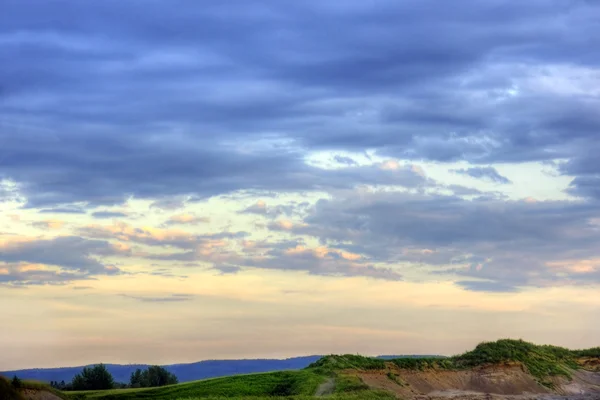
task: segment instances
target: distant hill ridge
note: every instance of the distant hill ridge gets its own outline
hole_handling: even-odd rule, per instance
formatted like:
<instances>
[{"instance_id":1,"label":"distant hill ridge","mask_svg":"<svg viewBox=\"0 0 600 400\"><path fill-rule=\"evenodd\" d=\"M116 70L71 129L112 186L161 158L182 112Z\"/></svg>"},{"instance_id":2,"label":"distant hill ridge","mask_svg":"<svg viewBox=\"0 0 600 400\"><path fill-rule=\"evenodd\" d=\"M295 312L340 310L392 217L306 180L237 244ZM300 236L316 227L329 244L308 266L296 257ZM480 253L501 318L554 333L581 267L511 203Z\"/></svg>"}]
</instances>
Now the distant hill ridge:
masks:
<instances>
[{"instance_id":1,"label":"distant hill ridge","mask_svg":"<svg viewBox=\"0 0 600 400\"><path fill-rule=\"evenodd\" d=\"M174 373L182 383L196 380L241 374L302 369L322 358L321 354L283 359L250 359L228 360L208 360L192 363L165 365L164 367L170 372ZM0 372L2 376L11 377L16 375L22 379L29 379L43 382L60 381L70 382L74 376L82 370L84 366L71 367L27 369ZM150 365L144 364L105 364L117 382L129 382L131 373L139 368L144 369ZM377 358L388 359L402 357L416 358L421 357L438 357L440 356L408 355L399 356L395 355L382 355Z\"/></svg>"}]
</instances>

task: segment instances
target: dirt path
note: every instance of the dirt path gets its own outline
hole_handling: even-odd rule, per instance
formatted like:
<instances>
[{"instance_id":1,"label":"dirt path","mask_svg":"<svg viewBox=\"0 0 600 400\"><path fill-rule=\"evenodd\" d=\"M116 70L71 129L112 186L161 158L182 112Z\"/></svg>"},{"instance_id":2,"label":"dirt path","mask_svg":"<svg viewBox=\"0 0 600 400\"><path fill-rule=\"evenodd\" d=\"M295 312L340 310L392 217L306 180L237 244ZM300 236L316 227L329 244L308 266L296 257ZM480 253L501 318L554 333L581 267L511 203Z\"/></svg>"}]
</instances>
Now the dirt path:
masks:
<instances>
[{"instance_id":1,"label":"dirt path","mask_svg":"<svg viewBox=\"0 0 600 400\"><path fill-rule=\"evenodd\" d=\"M319 397L322 396L332 394L335 388L335 382L334 378L329 378L319 386L316 391L315 396Z\"/></svg>"}]
</instances>

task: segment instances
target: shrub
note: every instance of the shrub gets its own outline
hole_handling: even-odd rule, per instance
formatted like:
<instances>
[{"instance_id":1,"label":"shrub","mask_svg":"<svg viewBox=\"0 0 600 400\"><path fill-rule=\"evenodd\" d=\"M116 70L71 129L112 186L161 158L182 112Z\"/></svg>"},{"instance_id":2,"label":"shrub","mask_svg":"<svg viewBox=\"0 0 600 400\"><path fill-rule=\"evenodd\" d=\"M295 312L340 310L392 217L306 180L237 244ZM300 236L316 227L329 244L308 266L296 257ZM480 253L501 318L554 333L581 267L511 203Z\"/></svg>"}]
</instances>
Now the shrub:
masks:
<instances>
[{"instance_id":1,"label":"shrub","mask_svg":"<svg viewBox=\"0 0 600 400\"><path fill-rule=\"evenodd\" d=\"M23 382L15 375L11 381L11 385L15 388L18 389L22 388L23 384Z\"/></svg>"}]
</instances>

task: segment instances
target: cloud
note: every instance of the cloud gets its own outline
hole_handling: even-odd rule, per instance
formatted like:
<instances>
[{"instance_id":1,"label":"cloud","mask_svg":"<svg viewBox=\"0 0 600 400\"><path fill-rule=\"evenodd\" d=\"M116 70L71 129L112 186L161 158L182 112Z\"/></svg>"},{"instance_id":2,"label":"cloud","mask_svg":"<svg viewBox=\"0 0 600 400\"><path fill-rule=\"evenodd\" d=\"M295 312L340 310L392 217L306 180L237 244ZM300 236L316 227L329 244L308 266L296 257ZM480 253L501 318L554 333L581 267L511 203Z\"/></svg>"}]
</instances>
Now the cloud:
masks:
<instances>
[{"instance_id":1,"label":"cloud","mask_svg":"<svg viewBox=\"0 0 600 400\"><path fill-rule=\"evenodd\" d=\"M41 221L37 221L31 222L31 226L41 229L48 230L60 230L65 224L65 222L60 220L45 220Z\"/></svg>"},{"instance_id":2,"label":"cloud","mask_svg":"<svg viewBox=\"0 0 600 400\"><path fill-rule=\"evenodd\" d=\"M153 201L149 208L156 208L164 210L174 210L184 208L186 203L188 199L181 196L175 196L173 197L168 197Z\"/></svg>"},{"instance_id":3,"label":"cloud","mask_svg":"<svg viewBox=\"0 0 600 400\"><path fill-rule=\"evenodd\" d=\"M246 232L222 232L213 234L201 235L193 234L182 230L147 227L136 227L124 222L116 221L109 225L102 225L94 224L79 228L78 232L83 236L96 239L111 239L118 240L124 243L137 243L149 246L172 247L183 249L194 249L204 246L225 246L227 240L243 238L248 235Z\"/></svg>"},{"instance_id":4,"label":"cloud","mask_svg":"<svg viewBox=\"0 0 600 400\"><path fill-rule=\"evenodd\" d=\"M455 283L459 286L471 291L494 292L514 292L518 290L513 286L508 284L504 284L500 282L476 281L458 281Z\"/></svg>"},{"instance_id":5,"label":"cloud","mask_svg":"<svg viewBox=\"0 0 600 400\"><path fill-rule=\"evenodd\" d=\"M164 303L181 302L193 300L194 296L189 294L183 294L175 293L167 296L141 296L125 294L120 294L120 296L127 298L136 300L141 302L158 303Z\"/></svg>"},{"instance_id":6,"label":"cloud","mask_svg":"<svg viewBox=\"0 0 600 400\"><path fill-rule=\"evenodd\" d=\"M236 1L234 7L185 1L177 8L160 1L144 4L108 0L85 5L66 0L60 10L42 1L35 1L38 12L49 17L42 21L23 2L9 1L0 6L3 15L11 15L0 31L0 69L3 111L0 139L0 181L10 183L25 207L38 209L40 213L82 213L97 206L121 204L130 199L146 199L158 210L178 210L188 204L232 193L322 194L326 198L308 212L256 203L240 211L270 217L269 230L314 237L325 245L364 255L375 268L416 256L436 267L459 258L464 265L451 272L463 280L512 285L544 285L566 281L545 267L546 262L594 255L596 232L588 222L600 197L600 149L597 138L600 127L600 56L589 50L599 33L600 4L587 1L468 2L462 0L443 6L433 0L379 1L368 7L356 0L341 5L310 0L292 6L269 0L258 6ZM556 162L557 173L573 179L567 193L580 199L576 202L512 202L495 193L478 193L475 189L437 183L415 164L425 161L469 163L460 173L503 184L510 181L488 165L497 163ZM218 265L233 257L219 241L242 238L193 235L183 230L93 225L76 232L100 242L119 240L150 246L174 247L180 252L161 256L193 261L203 257ZM331 259L313 260L321 269L304 262L317 255L279 252L262 261L251 257L250 264L270 268L287 261L300 270L316 273L368 271L328 253ZM310 157L348 152L371 154L387 160L360 166L345 156L332 156L344 168L319 168L307 162ZM369 192L362 187L410 188L411 194ZM450 190L454 196L428 195L431 188ZM92 263L97 255L76 253L82 262ZM405 253L406 248L433 250L432 254ZM477 196L469 203L459 196Z\"/></svg>"},{"instance_id":7,"label":"cloud","mask_svg":"<svg viewBox=\"0 0 600 400\"><path fill-rule=\"evenodd\" d=\"M451 170L458 174L470 176L477 179L489 180L495 183L508 184L512 182L507 178L498 173L496 169L492 167L471 167L473 168L461 169L457 169Z\"/></svg>"},{"instance_id":8,"label":"cloud","mask_svg":"<svg viewBox=\"0 0 600 400\"><path fill-rule=\"evenodd\" d=\"M534 203L493 199L485 199L473 202L455 196L415 194L403 192L379 192L350 195L345 197L319 201L303 222L302 234L315 237L322 243L345 243L339 248L366 256L372 263L388 265L411 263L414 269L424 265L432 272L422 271L422 275L432 280L432 275L461 276L464 287L470 289L499 288L579 284L598 280L592 275L578 275L567 270L559 271L549 268L550 264L561 260L586 259L595 256L600 237L598 225L591 222L598 211L597 205L571 201L547 201Z\"/></svg>"},{"instance_id":9,"label":"cloud","mask_svg":"<svg viewBox=\"0 0 600 400\"><path fill-rule=\"evenodd\" d=\"M164 224L165 226L174 225L197 225L201 223L207 223L211 220L207 217L199 217L191 213L181 213L183 214L172 215Z\"/></svg>"},{"instance_id":10,"label":"cloud","mask_svg":"<svg viewBox=\"0 0 600 400\"><path fill-rule=\"evenodd\" d=\"M241 211L239 212L241 213L245 213L262 215L266 215L267 213L267 206L266 202L262 200L258 200L256 203L248 207Z\"/></svg>"},{"instance_id":11,"label":"cloud","mask_svg":"<svg viewBox=\"0 0 600 400\"><path fill-rule=\"evenodd\" d=\"M123 218L128 217L128 214L123 212L109 211L98 211L91 213L92 217L99 219L119 218Z\"/></svg>"},{"instance_id":12,"label":"cloud","mask_svg":"<svg viewBox=\"0 0 600 400\"><path fill-rule=\"evenodd\" d=\"M349 166L354 166L359 164L353 159L349 157L337 155L333 157L335 162Z\"/></svg>"},{"instance_id":13,"label":"cloud","mask_svg":"<svg viewBox=\"0 0 600 400\"><path fill-rule=\"evenodd\" d=\"M70 207L58 207L46 209L41 209L37 212L44 214L85 214L86 212L84 208L72 206L68 206Z\"/></svg>"},{"instance_id":14,"label":"cloud","mask_svg":"<svg viewBox=\"0 0 600 400\"><path fill-rule=\"evenodd\" d=\"M381 155L407 159L443 161L464 160L475 164L571 159L565 171L579 176L586 165L596 173L600 171L590 156L598 126L598 58L587 51L600 7L590 2L551 3L538 1L500 6L487 2L475 5L462 1L451 7L441 7L430 0L398 2L381 0L376 7L364 8L352 3L349 10L309 1L292 8L270 0L258 9L239 3L234 11L189 2L175 10L158 1L150 7L111 1L82 7L73 1L64 2L69 13L61 14L39 2L39 8L53 17L41 24L18 1L7 4L4 11L15 19L2 30L0 45L7 61L2 63L4 123L20 135L7 131L0 137L3 146L2 177L15 182L28 207L56 207L79 202L95 205L118 204L131 197L170 202L169 208L183 203L169 199L204 198L246 189L276 191L333 190L363 184L406 184L362 171L340 156L354 171L336 172L306 166L305 154L315 151L374 150ZM161 19L161 35L147 29L148 23ZM399 36L423 39L398 43ZM197 37L203 37L202 49L196 45ZM87 15L96 15L94 23L88 23ZM314 14L322 22L314 25Z\"/></svg>"},{"instance_id":15,"label":"cloud","mask_svg":"<svg viewBox=\"0 0 600 400\"><path fill-rule=\"evenodd\" d=\"M230 274L235 274L242 270L242 268L237 266L231 265L214 265L213 268L214 269L218 271L223 275Z\"/></svg>"},{"instance_id":16,"label":"cloud","mask_svg":"<svg viewBox=\"0 0 600 400\"><path fill-rule=\"evenodd\" d=\"M107 241L86 239L76 236L60 236L52 239L24 240L5 240L0 243L0 261L10 264L19 263L28 263L59 267L69 272L66 276L75 277L70 271L79 274L78 276L83 277L98 275L114 275L120 272L119 268L102 263L98 258L123 254L123 250Z\"/></svg>"},{"instance_id":17,"label":"cloud","mask_svg":"<svg viewBox=\"0 0 600 400\"><path fill-rule=\"evenodd\" d=\"M228 246L224 243L215 245L208 243L197 246L194 250L149 256L154 260L191 262L196 261L212 264L212 268L223 274L234 274L245 268L265 269L304 272L314 275L324 276L363 277L395 281L402 280L401 274L392 268L386 268L376 267L361 255L345 250L322 246L314 248L305 246L298 240L273 242L267 241L256 242L243 240L241 252Z\"/></svg>"},{"instance_id":18,"label":"cloud","mask_svg":"<svg viewBox=\"0 0 600 400\"><path fill-rule=\"evenodd\" d=\"M24 287L32 285L65 285L73 281L90 279L90 275L85 273L56 270L40 264L22 262L20 263L8 263L0 264L0 284L7 286L15 286Z\"/></svg>"},{"instance_id":19,"label":"cloud","mask_svg":"<svg viewBox=\"0 0 600 400\"><path fill-rule=\"evenodd\" d=\"M463 186L461 185L451 184L446 187L447 189L451 191L455 194L460 196L473 195L484 195L482 194L484 193L477 189Z\"/></svg>"},{"instance_id":20,"label":"cloud","mask_svg":"<svg viewBox=\"0 0 600 400\"><path fill-rule=\"evenodd\" d=\"M269 205L263 200L258 200L257 202L239 211L240 214L254 214L266 217L272 219L276 218L282 215L293 216L297 216L302 215L309 206L309 202L301 202L293 201L286 204L273 205Z\"/></svg>"}]
</instances>

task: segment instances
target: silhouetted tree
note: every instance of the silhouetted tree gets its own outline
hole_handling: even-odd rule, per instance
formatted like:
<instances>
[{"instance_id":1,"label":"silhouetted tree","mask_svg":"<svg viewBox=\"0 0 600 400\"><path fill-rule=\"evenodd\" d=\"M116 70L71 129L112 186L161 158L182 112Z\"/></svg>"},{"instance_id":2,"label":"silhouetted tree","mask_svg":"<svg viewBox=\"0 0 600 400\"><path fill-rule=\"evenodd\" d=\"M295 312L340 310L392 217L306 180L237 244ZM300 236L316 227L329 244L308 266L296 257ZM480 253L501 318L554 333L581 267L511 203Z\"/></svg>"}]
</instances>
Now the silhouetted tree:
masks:
<instances>
[{"instance_id":1,"label":"silhouetted tree","mask_svg":"<svg viewBox=\"0 0 600 400\"><path fill-rule=\"evenodd\" d=\"M81 373L76 375L73 379L71 385L73 390L105 390L114 388L115 383L112 376L104 364L99 364L92 367L84 367Z\"/></svg>"},{"instance_id":2,"label":"silhouetted tree","mask_svg":"<svg viewBox=\"0 0 600 400\"><path fill-rule=\"evenodd\" d=\"M142 386L142 370L138 368L136 371L132 372L130 379L130 387L135 388L143 387Z\"/></svg>"},{"instance_id":3,"label":"silhouetted tree","mask_svg":"<svg viewBox=\"0 0 600 400\"><path fill-rule=\"evenodd\" d=\"M168 371L164 368L159 366L151 366L144 370L138 369L130 375L130 387L134 388L139 387L155 387L169 385L178 383L178 380L176 376Z\"/></svg>"}]
</instances>

